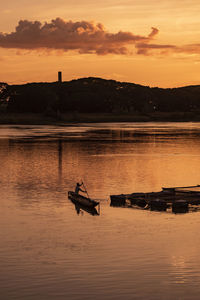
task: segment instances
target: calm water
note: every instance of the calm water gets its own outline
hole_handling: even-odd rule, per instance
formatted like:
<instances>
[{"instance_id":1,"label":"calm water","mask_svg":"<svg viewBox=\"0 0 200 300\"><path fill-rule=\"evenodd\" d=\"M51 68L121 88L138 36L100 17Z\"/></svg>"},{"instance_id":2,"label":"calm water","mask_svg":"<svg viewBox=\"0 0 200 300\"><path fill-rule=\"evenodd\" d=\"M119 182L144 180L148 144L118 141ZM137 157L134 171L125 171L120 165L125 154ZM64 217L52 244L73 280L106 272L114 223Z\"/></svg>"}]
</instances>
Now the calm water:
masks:
<instances>
[{"instance_id":1,"label":"calm water","mask_svg":"<svg viewBox=\"0 0 200 300\"><path fill-rule=\"evenodd\" d=\"M128 208L110 208L109 195L124 193L158 191L164 186L179 186L200 184L200 123L114 123L112 124L82 124L75 126L0 126L0 213L0 300L20 299L31 300L56 299L85 300L96 299L100 300L117 299L199 299L200 291L200 212L183 214L161 213ZM73 203L67 197L68 190L74 190L76 181L84 180L91 198L100 199L100 216L92 216L83 210L78 215Z\"/></svg>"}]
</instances>

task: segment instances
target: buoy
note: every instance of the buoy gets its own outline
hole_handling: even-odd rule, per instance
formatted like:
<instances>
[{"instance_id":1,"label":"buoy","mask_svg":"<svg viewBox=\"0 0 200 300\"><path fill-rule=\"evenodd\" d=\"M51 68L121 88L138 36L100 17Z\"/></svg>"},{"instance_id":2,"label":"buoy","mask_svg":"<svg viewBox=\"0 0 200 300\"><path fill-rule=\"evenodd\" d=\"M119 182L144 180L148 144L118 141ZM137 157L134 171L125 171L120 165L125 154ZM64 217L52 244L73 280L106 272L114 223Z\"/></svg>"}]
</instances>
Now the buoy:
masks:
<instances>
[{"instance_id":1,"label":"buoy","mask_svg":"<svg viewBox=\"0 0 200 300\"><path fill-rule=\"evenodd\" d=\"M135 205L137 201L137 198L128 197L127 200L129 200L131 203L131 205Z\"/></svg>"},{"instance_id":2,"label":"buoy","mask_svg":"<svg viewBox=\"0 0 200 300\"><path fill-rule=\"evenodd\" d=\"M179 200L172 203L172 212L177 213L184 213L188 212L188 202L184 200Z\"/></svg>"},{"instance_id":3,"label":"buoy","mask_svg":"<svg viewBox=\"0 0 200 300\"><path fill-rule=\"evenodd\" d=\"M166 211L167 207L167 205L166 201L158 199L154 199L156 200L151 200L149 203L150 209L153 211Z\"/></svg>"},{"instance_id":4,"label":"buoy","mask_svg":"<svg viewBox=\"0 0 200 300\"><path fill-rule=\"evenodd\" d=\"M120 206L118 207L122 206L125 206L126 202L126 195L122 194L120 195L111 195L110 197L111 201L110 206Z\"/></svg>"},{"instance_id":5,"label":"buoy","mask_svg":"<svg viewBox=\"0 0 200 300\"><path fill-rule=\"evenodd\" d=\"M147 205L147 202L143 199L139 199L136 201L136 205L143 208Z\"/></svg>"}]
</instances>

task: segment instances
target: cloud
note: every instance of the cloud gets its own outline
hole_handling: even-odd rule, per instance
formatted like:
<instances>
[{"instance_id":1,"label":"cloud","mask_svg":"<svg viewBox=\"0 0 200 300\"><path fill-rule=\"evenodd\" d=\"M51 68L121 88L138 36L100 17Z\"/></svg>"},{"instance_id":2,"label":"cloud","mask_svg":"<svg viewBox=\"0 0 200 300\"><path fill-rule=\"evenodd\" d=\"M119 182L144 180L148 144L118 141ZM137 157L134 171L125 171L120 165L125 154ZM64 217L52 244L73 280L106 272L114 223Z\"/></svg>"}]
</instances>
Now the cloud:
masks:
<instances>
[{"instance_id":1,"label":"cloud","mask_svg":"<svg viewBox=\"0 0 200 300\"><path fill-rule=\"evenodd\" d=\"M98 55L115 54L130 54L130 46L135 45L140 42L145 44L150 42L158 33L158 29L153 27L152 30L148 36L137 35L129 32L120 31L116 33L111 33L106 30L102 24L95 24L92 22L84 21L78 22L66 21L60 18L57 18L48 23L47 22L43 24L38 21L21 20L13 33L0 33L0 47L4 48L8 48L32 50L39 50L43 49L52 50L61 50L66 52L74 49L80 53L93 53Z\"/></svg>"},{"instance_id":2,"label":"cloud","mask_svg":"<svg viewBox=\"0 0 200 300\"><path fill-rule=\"evenodd\" d=\"M141 43L136 44L137 54L148 55L152 54L152 52L153 50L160 54L169 53L170 51L173 52L178 52L178 48L174 45L160 44L153 44ZM181 52L181 49L180 50Z\"/></svg>"},{"instance_id":3,"label":"cloud","mask_svg":"<svg viewBox=\"0 0 200 300\"><path fill-rule=\"evenodd\" d=\"M136 49L136 54L141 55L158 55L177 54L198 55L200 52L200 44L192 44L180 46L168 44L169 43L163 44L153 43L160 30L152 26L151 31L148 36L138 35L131 32L120 31L116 33L112 33L106 30L103 24L84 21L76 22L70 21L66 21L60 18L56 18L49 22L42 23L37 21L20 20L14 32L8 33L0 33L0 47L9 49L10 48L17 49L21 54L21 50L32 51L32 50L45 51L49 53L53 50L60 52L76 51L81 54L93 54L102 55L113 54L126 55L135 53L134 49Z\"/></svg>"},{"instance_id":4,"label":"cloud","mask_svg":"<svg viewBox=\"0 0 200 300\"><path fill-rule=\"evenodd\" d=\"M153 37L156 36L159 32L159 30L157 28L153 27L152 28L152 32L150 33L148 37L149 37L149 39L155 38Z\"/></svg>"},{"instance_id":5,"label":"cloud","mask_svg":"<svg viewBox=\"0 0 200 300\"><path fill-rule=\"evenodd\" d=\"M159 44L141 43L137 43L135 46L137 50L137 54L144 55L148 56L157 54L158 55L176 54L191 55L189 56L193 55L194 56L199 55L200 51L200 44L191 44L187 45L179 46L168 44Z\"/></svg>"}]
</instances>

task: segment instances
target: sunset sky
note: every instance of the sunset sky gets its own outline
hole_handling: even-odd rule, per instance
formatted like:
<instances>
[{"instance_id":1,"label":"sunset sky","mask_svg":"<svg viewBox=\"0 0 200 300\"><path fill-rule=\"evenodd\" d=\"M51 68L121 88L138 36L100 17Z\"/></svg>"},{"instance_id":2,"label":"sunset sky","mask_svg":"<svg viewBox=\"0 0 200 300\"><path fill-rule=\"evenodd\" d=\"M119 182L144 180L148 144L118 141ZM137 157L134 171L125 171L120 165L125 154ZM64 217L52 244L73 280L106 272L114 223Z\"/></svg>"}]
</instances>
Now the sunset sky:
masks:
<instances>
[{"instance_id":1,"label":"sunset sky","mask_svg":"<svg viewBox=\"0 0 200 300\"><path fill-rule=\"evenodd\" d=\"M69 80L82 77L92 76L138 83L145 85L164 87L172 87L195 84L200 84L200 20L199 16L200 6L200 0L103 0L99 1L89 0L17 0L9 0L1 2L0 17L0 81L7 82L11 84L16 83L47 81L57 81L57 71L61 70L63 74L63 80Z\"/></svg>"}]
</instances>

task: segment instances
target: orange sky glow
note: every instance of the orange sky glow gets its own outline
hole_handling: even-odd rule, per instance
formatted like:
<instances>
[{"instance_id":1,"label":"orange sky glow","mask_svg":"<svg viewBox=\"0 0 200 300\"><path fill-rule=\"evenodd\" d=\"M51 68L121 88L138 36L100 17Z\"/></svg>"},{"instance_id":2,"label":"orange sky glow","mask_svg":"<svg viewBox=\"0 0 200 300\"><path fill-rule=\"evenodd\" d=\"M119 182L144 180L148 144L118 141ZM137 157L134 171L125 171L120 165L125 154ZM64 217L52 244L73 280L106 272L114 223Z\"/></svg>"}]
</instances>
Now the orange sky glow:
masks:
<instances>
[{"instance_id":1,"label":"orange sky glow","mask_svg":"<svg viewBox=\"0 0 200 300\"><path fill-rule=\"evenodd\" d=\"M103 0L99 3L92 0L38 0L30 1L28 5L26 0L8 0L1 4L0 16L0 81L20 84L28 82L51 81L57 81L57 70L63 71L63 80L67 81L76 78L93 76L137 83L150 86L169 87L200 84L200 23L199 16L200 2L196 0L107 0Z\"/></svg>"}]
</instances>

